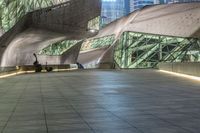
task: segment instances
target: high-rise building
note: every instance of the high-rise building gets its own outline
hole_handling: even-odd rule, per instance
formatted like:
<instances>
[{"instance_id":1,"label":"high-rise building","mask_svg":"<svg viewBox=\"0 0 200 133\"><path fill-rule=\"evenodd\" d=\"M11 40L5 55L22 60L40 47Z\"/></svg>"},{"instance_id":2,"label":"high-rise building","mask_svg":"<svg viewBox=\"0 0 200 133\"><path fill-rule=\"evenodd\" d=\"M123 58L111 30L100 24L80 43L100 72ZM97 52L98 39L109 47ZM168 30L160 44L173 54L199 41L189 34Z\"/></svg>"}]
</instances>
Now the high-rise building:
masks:
<instances>
[{"instance_id":1,"label":"high-rise building","mask_svg":"<svg viewBox=\"0 0 200 133\"><path fill-rule=\"evenodd\" d=\"M102 0L102 6L101 21L102 21L101 24L104 25L105 25L123 16L127 15L130 11L129 0Z\"/></svg>"},{"instance_id":2,"label":"high-rise building","mask_svg":"<svg viewBox=\"0 0 200 133\"><path fill-rule=\"evenodd\" d=\"M130 7L130 0L124 0L125 4L126 15L130 13L131 12Z\"/></svg>"},{"instance_id":3,"label":"high-rise building","mask_svg":"<svg viewBox=\"0 0 200 133\"><path fill-rule=\"evenodd\" d=\"M130 12L133 12L134 10L134 1L136 0L131 0L128 2L130 2L129 6L130 4Z\"/></svg>"},{"instance_id":4,"label":"high-rise building","mask_svg":"<svg viewBox=\"0 0 200 133\"><path fill-rule=\"evenodd\" d=\"M147 5L157 4L160 3L156 0L130 0L130 10L131 12L135 10L139 9Z\"/></svg>"}]
</instances>

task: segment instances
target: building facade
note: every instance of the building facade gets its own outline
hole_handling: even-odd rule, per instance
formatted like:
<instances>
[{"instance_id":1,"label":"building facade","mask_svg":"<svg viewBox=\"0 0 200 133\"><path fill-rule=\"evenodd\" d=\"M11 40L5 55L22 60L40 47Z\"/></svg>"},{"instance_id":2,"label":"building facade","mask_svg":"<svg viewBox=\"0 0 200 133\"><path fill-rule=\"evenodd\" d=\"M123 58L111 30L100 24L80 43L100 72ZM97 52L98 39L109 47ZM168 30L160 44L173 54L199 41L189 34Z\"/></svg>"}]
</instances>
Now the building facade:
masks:
<instances>
[{"instance_id":1,"label":"building facade","mask_svg":"<svg viewBox=\"0 0 200 133\"><path fill-rule=\"evenodd\" d=\"M141 8L147 5L159 4L159 1L157 0L129 0L130 4L130 12L134 12L133 11Z\"/></svg>"},{"instance_id":2,"label":"building facade","mask_svg":"<svg viewBox=\"0 0 200 133\"><path fill-rule=\"evenodd\" d=\"M129 0L102 0L102 5L101 20L101 25L103 26L110 23L111 22L123 16L127 15L130 11L130 5Z\"/></svg>"},{"instance_id":3,"label":"building facade","mask_svg":"<svg viewBox=\"0 0 200 133\"><path fill-rule=\"evenodd\" d=\"M111 23L111 22L136 10L139 9L143 8L144 6L156 4L165 4L176 3L193 2L199 2L200 0L102 0L102 4L101 19L101 27L103 27L107 24Z\"/></svg>"}]
</instances>

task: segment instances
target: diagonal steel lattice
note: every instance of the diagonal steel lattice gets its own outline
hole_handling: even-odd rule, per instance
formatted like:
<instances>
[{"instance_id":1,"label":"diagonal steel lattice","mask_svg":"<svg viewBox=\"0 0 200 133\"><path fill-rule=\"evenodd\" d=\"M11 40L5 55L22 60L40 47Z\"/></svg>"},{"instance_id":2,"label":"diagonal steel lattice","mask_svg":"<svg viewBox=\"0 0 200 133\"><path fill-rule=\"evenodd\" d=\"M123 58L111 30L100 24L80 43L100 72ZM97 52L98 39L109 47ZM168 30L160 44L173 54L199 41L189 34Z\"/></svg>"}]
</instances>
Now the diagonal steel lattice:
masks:
<instances>
[{"instance_id":1,"label":"diagonal steel lattice","mask_svg":"<svg viewBox=\"0 0 200 133\"><path fill-rule=\"evenodd\" d=\"M172 37L166 36L141 33L129 32L124 32L120 39L119 40L119 44L116 46L115 51L114 57L115 61L119 67L124 68L151 68L156 67L156 65L160 62L199 62L200 60L200 40L196 38L192 38Z\"/></svg>"},{"instance_id":2,"label":"diagonal steel lattice","mask_svg":"<svg viewBox=\"0 0 200 133\"><path fill-rule=\"evenodd\" d=\"M0 0L0 26L1 30L6 31L7 31L23 16L28 12L30 12L39 9L54 5L62 3L71 0Z\"/></svg>"}]
</instances>

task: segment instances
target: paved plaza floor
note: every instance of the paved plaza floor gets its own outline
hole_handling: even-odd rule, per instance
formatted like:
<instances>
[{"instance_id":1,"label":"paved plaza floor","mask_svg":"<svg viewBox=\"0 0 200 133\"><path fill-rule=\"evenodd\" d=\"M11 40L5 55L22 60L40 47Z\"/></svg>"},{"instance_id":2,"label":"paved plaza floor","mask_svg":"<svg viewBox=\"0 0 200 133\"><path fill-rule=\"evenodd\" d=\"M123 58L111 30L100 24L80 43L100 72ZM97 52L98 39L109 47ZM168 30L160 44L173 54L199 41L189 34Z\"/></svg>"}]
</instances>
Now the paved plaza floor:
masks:
<instances>
[{"instance_id":1,"label":"paved plaza floor","mask_svg":"<svg viewBox=\"0 0 200 133\"><path fill-rule=\"evenodd\" d=\"M126 70L122 71L106 70L87 70L83 71L64 72L54 73L28 74L0 79L0 129L1 133L200 133L200 82L185 78L178 77L155 70Z\"/></svg>"}]
</instances>

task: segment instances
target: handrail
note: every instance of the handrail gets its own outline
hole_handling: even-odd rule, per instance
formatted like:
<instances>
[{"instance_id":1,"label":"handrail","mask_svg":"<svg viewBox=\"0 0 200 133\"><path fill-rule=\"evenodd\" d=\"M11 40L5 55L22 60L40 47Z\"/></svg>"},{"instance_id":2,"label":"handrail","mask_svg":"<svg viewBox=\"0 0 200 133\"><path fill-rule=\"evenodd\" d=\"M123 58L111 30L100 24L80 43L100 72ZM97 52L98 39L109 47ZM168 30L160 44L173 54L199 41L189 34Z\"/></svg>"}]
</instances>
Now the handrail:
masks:
<instances>
[{"instance_id":1,"label":"handrail","mask_svg":"<svg viewBox=\"0 0 200 133\"><path fill-rule=\"evenodd\" d=\"M0 74L3 73L12 71L16 71L17 70L15 66L13 67L0 67Z\"/></svg>"}]
</instances>

